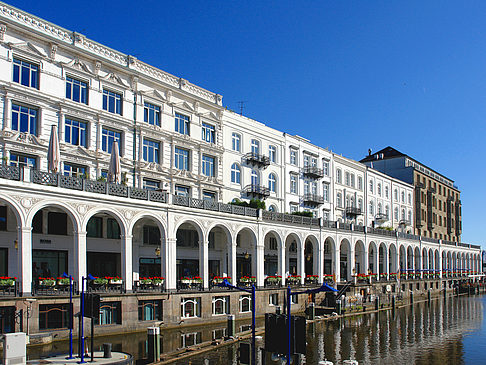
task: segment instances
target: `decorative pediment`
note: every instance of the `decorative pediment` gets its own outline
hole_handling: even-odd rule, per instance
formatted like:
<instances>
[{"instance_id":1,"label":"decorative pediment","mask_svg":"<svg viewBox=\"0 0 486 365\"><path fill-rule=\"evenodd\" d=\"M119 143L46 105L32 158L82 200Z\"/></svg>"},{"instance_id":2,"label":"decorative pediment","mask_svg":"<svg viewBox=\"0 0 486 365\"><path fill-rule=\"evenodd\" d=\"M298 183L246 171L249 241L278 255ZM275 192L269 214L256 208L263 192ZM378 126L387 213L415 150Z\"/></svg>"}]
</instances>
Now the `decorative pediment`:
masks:
<instances>
[{"instance_id":1,"label":"decorative pediment","mask_svg":"<svg viewBox=\"0 0 486 365\"><path fill-rule=\"evenodd\" d=\"M152 89L154 90L140 92L142 93L141 94L147 97L165 102L166 100L166 98L164 94L163 94L159 91L155 89Z\"/></svg>"},{"instance_id":2,"label":"decorative pediment","mask_svg":"<svg viewBox=\"0 0 486 365\"><path fill-rule=\"evenodd\" d=\"M77 58L74 59L67 63L61 63L62 66L77 70L91 74L94 74L87 64Z\"/></svg>"},{"instance_id":3,"label":"decorative pediment","mask_svg":"<svg viewBox=\"0 0 486 365\"><path fill-rule=\"evenodd\" d=\"M47 57L47 55L45 51L29 42L23 42L19 43L8 43L8 45L11 50L25 54L36 57L36 58L41 57Z\"/></svg>"},{"instance_id":4,"label":"decorative pediment","mask_svg":"<svg viewBox=\"0 0 486 365\"><path fill-rule=\"evenodd\" d=\"M19 141L28 143L29 145L40 146L46 146L42 143L41 143L38 137L28 133L19 133L16 137L16 141Z\"/></svg>"},{"instance_id":5,"label":"decorative pediment","mask_svg":"<svg viewBox=\"0 0 486 365\"><path fill-rule=\"evenodd\" d=\"M113 84L117 84L126 88L128 88L131 86L123 80L120 76L112 72L103 77L101 77L101 80L107 81L112 83Z\"/></svg>"}]
</instances>

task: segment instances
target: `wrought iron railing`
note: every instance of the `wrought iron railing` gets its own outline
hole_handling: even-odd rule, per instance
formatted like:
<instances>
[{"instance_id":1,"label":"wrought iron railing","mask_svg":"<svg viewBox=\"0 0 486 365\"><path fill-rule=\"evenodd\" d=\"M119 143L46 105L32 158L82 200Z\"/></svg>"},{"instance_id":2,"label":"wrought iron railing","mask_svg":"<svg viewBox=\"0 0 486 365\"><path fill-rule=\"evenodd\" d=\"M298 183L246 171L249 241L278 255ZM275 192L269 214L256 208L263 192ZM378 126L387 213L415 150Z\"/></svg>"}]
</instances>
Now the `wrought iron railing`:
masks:
<instances>
[{"instance_id":1,"label":"wrought iron railing","mask_svg":"<svg viewBox=\"0 0 486 365\"><path fill-rule=\"evenodd\" d=\"M251 184L244 187L243 192L247 195L253 195L265 198L269 196L270 192L269 188L259 185Z\"/></svg>"},{"instance_id":2,"label":"wrought iron railing","mask_svg":"<svg viewBox=\"0 0 486 365\"><path fill-rule=\"evenodd\" d=\"M174 205L207 210L240 215L245 216L253 217L257 217L257 209L253 208L229 204L220 203L215 201L204 200L188 197L186 196L172 195L172 204Z\"/></svg>"},{"instance_id":3,"label":"wrought iron railing","mask_svg":"<svg viewBox=\"0 0 486 365\"><path fill-rule=\"evenodd\" d=\"M316 194L305 194L303 199L304 203L311 204L319 205L324 203L324 197Z\"/></svg>"},{"instance_id":4,"label":"wrought iron railing","mask_svg":"<svg viewBox=\"0 0 486 365\"><path fill-rule=\"evenodd\" d=\"M264 167L266 167L270 165L270 161L269 157L252 152L248 153L244 156L247 164L254 165L258 165Z\"/></svg>"},{"instance_id":5,"label":"wrought iron railing","mask_svg":"<svg viewBox=\"0 0 486 365\"><path fill-rule=\"evenodd\" d=\"M320 226L320 219L316 218L302 216L283 213L272 212L264 210L262 210L262 219L268 221L274 221L287 223L304 225L313 226Z\"/></svg>"},{"instance_id":6,"label":"wrought iron railing","mask_svg":"<svg viewBox=\"0 0 486 365\"><path fill-rule=\"evenodd\" d=\"M11 180L15 180L19 181L21 176L20 168L17 166L1 165L0 168L0 178L3 178Z\"/></svg>"},{"instance_id":7,"label":"wrought iron railing","mask_svg":"<svg viewBox=\"0 0 486 365\"><path fill-rule=\"evenodd\" d=\"M362 214L361 209L362 208L354 207L346 207L345 213L347 214L345 215L360 215Z\"/></svg>"},{"instance_id":8,"label":"wrought iron railing","mask_svg":"<svg viewBox=\"0 0 486 365\"><path fill-rule=\"evenodd\" d=\"M305 166L302 171L304 175L309 177L316 178L320 178L324 176L324 173L322 168L319 168L315 166Z\"/></svg>"}]
</instances>

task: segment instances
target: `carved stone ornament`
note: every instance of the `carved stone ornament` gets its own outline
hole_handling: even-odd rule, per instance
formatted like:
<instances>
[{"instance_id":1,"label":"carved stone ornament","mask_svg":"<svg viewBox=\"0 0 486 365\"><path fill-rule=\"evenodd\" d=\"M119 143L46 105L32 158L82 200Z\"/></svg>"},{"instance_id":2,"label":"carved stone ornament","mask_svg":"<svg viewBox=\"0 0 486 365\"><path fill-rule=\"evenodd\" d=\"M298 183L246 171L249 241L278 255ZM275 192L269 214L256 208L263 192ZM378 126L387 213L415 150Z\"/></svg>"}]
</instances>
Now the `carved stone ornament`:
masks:
<instances>
[{"instance_id":1,"label":"carved stone ornament","mask_svg":"<svg viewBox=\"0 0 486 365\"><path fill-rule=\"evenodd\" d=\"M201 104L197 101L195 101L193 107L194 111L197 112L198 112L200 105Z\"/></svg>"},{"instance_id":2,"label":"carved stone ornament","mask_svg":"<svg viewBox=\"0 0 486 365\"><path fill-rule=\"evenodd\" d=\"M124 215L127 220L132 220L130 219L134 216L134 212L130 210L124 210Z\"/></svg>"},{"instance_id":3,"label":"carved stone ornament","mask_svg":"<svg viewBox=\"0 0 486 365\"><path fill-rule=\"evenodd\" d=\"M185 86L187 82L185 79L181 78L179 78L179 87L181 88Z\"/></svg>"},{"instance_id":4,"label":"carved stone ornament","mask_svg":"<svg viewBox=\"0 0 486 365\"><path fill-rule=\"evenodd\" d=\"M55 57L58 49L58 45L54 43L51 43L50 46L50 55L49 55L52 60L55 60Z\"/></svg>"},{"instance_id":5,"label":"carved stone ornament","mask_svg":"<svg viewBox=\"0 0 486 365\"><path fill-rule=\"evenodd\" d=\"M101 69L102 64L101 61L95 61L94 69L94 73L97 75Z\"/></svg>"},{"instance_id":6,"label":"carved stone ornament","mask_svg":"<svg viewBox=\"0 0 486 365\"><path fill-rule=\"evenodd\" d=\"M4 24L0 24L0 41L4 41L5 34L7 29L7 26Z\"/></svg>"},{"instance_id":7,"label":"carved stone ornament","mask_svg":"<svg viewBox=\"0 0 486 365\"><path fill-rule=\"evenodd\" d=\"M167 102L170 102L172 97L172 92L171 90L167 90L166 93L166 98Z\"/></svg>"}]
</instances>

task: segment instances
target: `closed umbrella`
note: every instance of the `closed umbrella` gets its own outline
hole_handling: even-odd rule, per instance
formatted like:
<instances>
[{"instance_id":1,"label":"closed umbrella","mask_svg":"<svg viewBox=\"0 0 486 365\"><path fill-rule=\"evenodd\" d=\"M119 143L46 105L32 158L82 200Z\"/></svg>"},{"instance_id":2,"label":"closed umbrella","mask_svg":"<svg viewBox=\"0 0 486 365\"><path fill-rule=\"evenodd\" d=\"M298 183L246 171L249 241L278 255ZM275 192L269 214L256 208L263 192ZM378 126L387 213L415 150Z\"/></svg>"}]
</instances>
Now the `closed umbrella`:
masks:
<instances>
[{"instance_id":1,"label":"closed umbrella","mask_svg":"<svg viewBox=\"0 0 486 365\"><path fill-rule=\"evenodd\" d=\"M118 143L115 141L112 146L111 156L108 174L108 181L110 182L119 184L121 181L121 170L120 159L119 154Z\"/></svg>"},{"instance_id":2,"label":"closed umbrella","mask_svg":"<svg viewBox=\"0 0 486 365\"><path fill-rule=\"evenodd\" d=\"M48 161L48 171L52 173L57 173L60 169L60 152L58 136L57 130L57 126L53 125L51 128L51 133L50 137L47 157Z\"/></svg>"}]
</instances>

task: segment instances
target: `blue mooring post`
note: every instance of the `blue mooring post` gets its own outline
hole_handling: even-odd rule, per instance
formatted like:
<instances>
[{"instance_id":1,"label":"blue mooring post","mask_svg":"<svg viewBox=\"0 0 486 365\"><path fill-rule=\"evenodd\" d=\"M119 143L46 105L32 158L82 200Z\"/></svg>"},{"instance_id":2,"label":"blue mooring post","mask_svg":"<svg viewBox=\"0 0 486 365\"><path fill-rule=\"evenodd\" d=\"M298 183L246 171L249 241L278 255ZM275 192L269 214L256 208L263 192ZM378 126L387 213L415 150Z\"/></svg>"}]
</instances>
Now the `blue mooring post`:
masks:
<instances>
[{"instance_id":1,"label":"blue mooring post","mask_svg":"<svg viewBox=\"0 0 486 365\"><path fill-rule=\"evenodd\" d=\"M72 313L73 308L72 301L72 277L73 276L69 275L70 285L70 314L71 318L70 319L70 323L72 320L72 325L70 326L69 341L69 349L70 347L69 357L66 359L73 359L73 332L74 318L73 317L74 313Z\"/></svg>"},{"instance_id":2,"label":"blue mooring post","mask_svg":"<svg viewBox=\"0 0 486 365\"><path fill-rule=\"evenodd\" d=\"M287 315L288 343L287 364L290 364L291 354L291 289L289 285L287 288Z\"/></svg>"},{"instance_id":3,"label":"blue mooring post","mask_svg":"<svg viewBox=\"0 0 486 365\"><path fill-rule=\"evenodd\" d=\"M80 359L79 363L86 363L86 361L84 361L84 312L85 314L84 307L84 295L85 283L85 279L86 278L82 277L82 284L81 301L80 322L81 331L80 342L81 340L80 347Z\"/></svg>"},{"instance_id":4,"label":"blue mooring post","mask_svg":"<svg viewBox=\"0 0 486 365\"><path fill-rule=\"evenodd\" d=\"M251 351L252 357L252 365L256 365L256 342L255 338L256 334L255 335L256 323L256 312L255 307L256 309L255 298L255 285L252 285L252 347Z\"/></svg>"}]
</instances>

